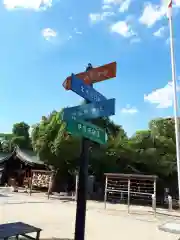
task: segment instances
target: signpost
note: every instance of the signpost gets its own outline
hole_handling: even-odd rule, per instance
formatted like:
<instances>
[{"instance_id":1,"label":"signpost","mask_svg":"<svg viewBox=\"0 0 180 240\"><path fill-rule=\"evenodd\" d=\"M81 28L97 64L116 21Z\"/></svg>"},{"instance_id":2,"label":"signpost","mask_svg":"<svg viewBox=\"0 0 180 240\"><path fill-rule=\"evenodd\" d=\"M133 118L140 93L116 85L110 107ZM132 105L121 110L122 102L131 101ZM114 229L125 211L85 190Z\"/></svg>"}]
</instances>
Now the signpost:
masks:
<instances>
[{"instance_id":1,"label":"signpost","mask_svg":"<svg viewBox=\"0 0 180 240\"><path fill-rule=\"evenodd\" d=\"M115 114L115 98L107 100L104 96L91 87L93 83L102 81L116 76L116 62L115 62L96 68L92 68L91 63L85 72L83 72L76 75L73 74L64 81L63 86L66 90L71 90L79 95L85 99L87 104L69 108L65 108L63 114L63 119L67 124L67 131L74 135L82 137L82 146L80 159L79 172L79 179L77 195L76 221L75 226L75 240L84 240L85 230L86 204L87 185L89 156L90 140L101 144L105 144L108 138L105 130L91 123L82 120L87 120L102 117L107 117Z\"/></svg>"},{"instance_id":2,"label":"signpost","mask_svg":"<svg viewBox=\"0 0 180 240\"><path fill-rule=\"evenodd\" d=\"M103 95L96 91L93 87L86 84L80 79L78 78L74 75L72 75L71 86L71 90L76 93L80 96L84 98L84 99L89 101L92 102L97 102L102 101L107 99L103 96Z\"/></svg>"},{"instance_id":3,"label":"signpost","mask_svg":"<svg viewBox=\"0 0 180 240\"><path fill-rule=\"evenodd\" d=\"M67 122L67 131L74 135L82 137L82 136L100 144L105 144L107 141L107 136L106 131L100 128L95 125L88 122L77 120L79 121L71 121Z\"/></svg>"},{"instance_id":4,"label":"signpost","mask_svg":"<svg viewBox=\"0 0 180 240\"><path fill-rule=\"evenodd\" d=\"M62 115L62 119L65 121L67 121L79 119L84 119L88 120L89 119L93 119L101 117L107 117L115 114L115 100L114 98L112 99L106 100L99 102L92 103L81 105L75 107L65 108L63 113Z\"/></svg>"},{"instance_id":5,"label":"signpost","mask_svg":"<svg viewBox=\"0 0 180 240\"><path fill-rule=\"evenodd\" d=\"M86 72L82 72L78 74L76 74L76 78L77 77L81 79L87 84L89 85L95 83L109 79L116 77L116 62L113 62L96 68L93 68ZM71 84L72 76L68 76L64 82L63 81L63 86L66 90L70 90L71 88Z\"/></svg>"}]
</instances>

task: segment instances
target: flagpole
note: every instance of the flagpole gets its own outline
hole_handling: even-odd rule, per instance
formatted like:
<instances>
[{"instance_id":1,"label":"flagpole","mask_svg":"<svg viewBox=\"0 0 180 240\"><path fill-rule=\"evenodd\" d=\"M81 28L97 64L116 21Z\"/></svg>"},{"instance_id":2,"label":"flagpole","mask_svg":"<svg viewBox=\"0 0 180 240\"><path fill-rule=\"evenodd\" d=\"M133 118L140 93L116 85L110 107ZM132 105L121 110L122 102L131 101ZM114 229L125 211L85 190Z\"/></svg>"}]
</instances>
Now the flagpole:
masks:
<instances>
[{"instance_id":1,"label":"flagpole","mask_svg":"<svg viewBox=\"0 0 180 240\"><path fill-rule=\"evenodd\" d=\"M178 187L179 205L180 207L180 141L179 128L178 109L177 89L176 77L175 68L175 63L174 48L173 33L172 14L172 1L171 1L168 7L168 15L169 23L170 41L170 45L171 63L172 76L173 94L173 102L174 112L175 130L176 148L177 165L178 183Z\"/></svg>"}]
</instances>

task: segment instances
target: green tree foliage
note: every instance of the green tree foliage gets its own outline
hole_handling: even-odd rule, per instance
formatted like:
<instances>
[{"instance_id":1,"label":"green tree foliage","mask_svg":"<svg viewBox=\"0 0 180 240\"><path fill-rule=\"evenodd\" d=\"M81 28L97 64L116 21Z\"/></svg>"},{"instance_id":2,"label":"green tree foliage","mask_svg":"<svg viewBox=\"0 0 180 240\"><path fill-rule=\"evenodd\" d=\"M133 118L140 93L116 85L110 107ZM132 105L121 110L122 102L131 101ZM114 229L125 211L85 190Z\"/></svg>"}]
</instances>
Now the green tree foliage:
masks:
<instances>
[{"instance_id":1,"label":"green tree foliage","mask_svg":"<svg viewBox=\"0 0 180 240\"><path fill-rule=\"evenodd\" d=\"M11 133L0 133L0 140L11 140L13 136L13 134Z\"/></svg>"},{"instance_id":2,"label":"green tree foliage","mask_svg":"<svg viewBox=\"0 0 180 240\"><path fill-rule=\"evenodd\" d=\"M149 129L136 132L132 137L128 138L122 126L116 124L108 118L102 118L91 121L100 127L105 129L108 134L108 141L106 145L101 145L94 143L91 144L90 152L89 171L96 175L97 179L102 180L103 176L105 172L118 172L125 173L129 172L133 173L156 174L163 179L171 179L176 178L177 173L176 160L175 135L174 132L174 120L170 118L161 118L150 121L149 125ZM30 137L29 134L29 125L23 122L14 124L12 134L0 134L1 138L0 151L7 152L11 150L14 145L18 145L22 148L28 148L32 145L33 150L38 154L43 161L53 166L60 171L62 176L67 176L68 173L72 174L77 171L81 147L81 139L77 138L66 132L66 123L61 120L63 111L60 112L54 111L48 116L43 116L40 122L32 126L32 132Z\"/></svg>"},{"instance_id":3,"label":"green tree foliage","mask_svg":"<svg viewBox=\"0 0 180 240\"><path fill-rule=\"evenodd\" d=\"M80 150L80 143L79 139L74 138L67 133L65 129L66 125L61 119L62 112L53 111L49 116L43 117L40 123L33 126L32 135L32 144L33 148L44 162L54 166L57 168L64 174L68 172L73 172L76 168L75 161L79 158Z\"/></svg>"},{"instance_id":4,"label":"green tree foliage","mask_svg":"<svg viewBox=\"0 0 180 240\"><path fill-rule=\"evenodd\" d=\"M80 139L72 136L66 132L66 125L61 119L62 111L60 112L53 111L49 116L43 117L40 123L33 126L32 135L32 144L33 148L39 155L41 159L49 164L53 165L61 171L71 173L76 172L80 155L81 143ZM109 166L113 163L107 160L110 157L105 153L108 148L108 145L116 139L117 143L121 139L127 138L125 133L121 126L117 126L111 121L107 118L96 120L96 124L100 127L107 129L109 137L109 141L107 145L100 148L98 144L91 144L91 155L90 168L94 172L99 172L96 168L98 163L94 164L98 156L100 157L99 165L99 169L105 169L101 167L102 163L104 167L103 161L107 162ZM108 170L108 167L105 168Z\"/></svg>"},{"instance_id":5,"label":"green tree foliage","mask_svg":"<svg viewBox=\"0 0 180 240\"><path fill-rule=\"evenodd\" d=\"M4 141L1 141L1 150L4 154L5 153L11 152L11 141L6 140L2 140Z\"/></svg>"},{"instance_id":6,"label":"green tree foliage","mask_svg":"<svg viewBox=\"0 0 180 240\"><path fill-rule=\"evenodd\" d=\"M29 133L30 126L27 123L23 122L19 122L21 123L17 123L13 125L13 129L12 130L13 136L11 140L11 144L14 146L18 145L19 147L23 149L27 149L31 148L31 143Z\"/></svg>"},{"instance_id":7,"label":"green tree foliage","mask_svg":"<svg viewBox=\"0 0 180 240\"><path fill-rule=\"evenodd\" d=\"M13 127L12 131L13 135L18 137L23 136L28 139L29 137L29 127L30 129L29 125L24 122L19 122L21 123L17 123L13 125Z\"/></svg>"},{"instance_id":8,"label":"green tree foliage","mask_svg":"<svg viewBox=\"0 0 180 240\"><path fill-rule=\"evenodd\" d=\"M7 153L12 151L13 149L13 147L11 143L12 142L13 134L11 133L0 133L0 152L2 152Z\"/></svg>"},{"instance_id":9,"label":"green tree foliage","mask_svg":"<svg viewBox=\"0 0 180 240\"><path fill-rule=\"evenodd\" d=\"M152 120L149 124L149 129L141 131L137 131L131 138L128 138L124 130L121 126L115 124L108 118L100 118L102 119L93 120L93 123L107 130L109 140L105 146L100 146L97 144L91 144L90 161L89 165L90 171L100 178L102 178L104 172L124 172L131 171L149 174L156 174L162 177L167 177L176 174L176 157L174 133L174 122L171 118L165 119L158 119ZM80 139L72 136L66 132L66 124L61 119L62 112L53 111L48 117L42 117L41 122L33 126L32 137L32 145L34 149L40 156L42 160L62 170L62 172L69 172L71 173L77 170L78 162L80 154Z\"/></svg>"},{"instance_id":10,"label":"green tree foliage","mask_svg":"<svg viewBox=\"0 0 180 240\"><path fill-rule=\"evenodd\" d=\"M172 141L175 141L175 130L174 119L170 118L161 118L157 119L150 121L149 126L149 130L150 128L151 133L154 137L158 137L163 136L166 138L170 138L174 140Z\"/></svg>"}]
</instances>

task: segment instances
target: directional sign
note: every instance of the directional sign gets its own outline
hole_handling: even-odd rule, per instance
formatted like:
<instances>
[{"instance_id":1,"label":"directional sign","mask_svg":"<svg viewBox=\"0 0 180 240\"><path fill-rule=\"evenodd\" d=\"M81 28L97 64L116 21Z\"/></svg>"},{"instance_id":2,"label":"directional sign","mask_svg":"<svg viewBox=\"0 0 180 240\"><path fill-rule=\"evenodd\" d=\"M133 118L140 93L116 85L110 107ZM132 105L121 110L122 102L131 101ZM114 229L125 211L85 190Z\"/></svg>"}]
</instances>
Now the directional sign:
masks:
<instances>
[{"instance_id":1,"label":"directional sign","mask_svg":"<svg viewBox=\"0 0 180 240\"><path fill-rule=\"evenodd\" d=\"M100 102L92 103L87 104L69 108L65 108L62 117L64 121L67 121L81 119L92 119L102 117L107 117L115 114L115 99L108 99L110 100L105 100Z\"/></svg>"},{"instance_id":2,"label":"directional sign","mask_svg":"<svg viewBox=\"0 0 180 240\"><path fill-rule=\"evenodd\" d=\"M81 79L87 84L89 85L90 84L98 82L112 78L116 77L116 62L112 62L112 63L107 64L99 67L90 69L88 72L82 72L78 74L76 74L76 78L77 77ZM70 75L63 83L63 87L67 90L70 90L71 88L71 81L72 79Z\"/></svg>"},{"instance_id":3,"label":"directional sign","mask_svg":"<svg viewBox=\"0 0 180 240\"><path fill-rule=\"evenodd\" d=\"M106 143L108 138L106 133L105 130L102 129L97 126L92 124L88 122L85 122L81 120L75 121L72 120L72 121L67 122L67 131L74 135L78 136L85 137L93 141L101 144L105 144Z\"/></svg>"},{"instance_id":4,"label":"directional sign","mask_svg":"<svg viewBox=\"0 0 180 240\"><path fill-rule=\"evenodd\" d=\"M71 86L71 90L73 91L85 99L91 102L97 102L106 100L106 98L101 94L95 90L92 86L88 85L85 84L82 80L78 78L74 75L72 75Z\"/></svg>"}]
</instances>

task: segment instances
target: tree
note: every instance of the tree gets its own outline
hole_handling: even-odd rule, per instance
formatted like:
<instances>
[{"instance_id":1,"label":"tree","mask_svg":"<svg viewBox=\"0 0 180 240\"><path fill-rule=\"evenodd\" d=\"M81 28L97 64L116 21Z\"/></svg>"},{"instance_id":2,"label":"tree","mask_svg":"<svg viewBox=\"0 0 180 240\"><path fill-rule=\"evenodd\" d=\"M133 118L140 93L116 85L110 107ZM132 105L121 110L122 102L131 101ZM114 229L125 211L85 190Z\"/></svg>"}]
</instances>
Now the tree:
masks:
<instances>
[{"instance_id":1,"label":"tree","mask_svg":"<svg viewBox=\"0 0 180 240\"><path fill-rule=\"evenodd\" d=\"M128 138L122 126L116 124L108 118L101 118L92 120L92 123L106 130L108 136L108 140L107 144L101 145L94 143L91 144L90 153L89 169L91 173L95 174L97 179L102 180L105 172L120 172L124 173L132 171L147 174L157 174L160 178L168 180L175 179L177 175L175 138L174 131L174 119L168 118L165 119L161 118L151 120L149 124L149 129L136 132L131 138ZM24 122L17 123L13 125L12 135L0 133L2 149L0 145L0 151L7 152L12 151L14 145L18 145L22 148L28 148L32 145L33 150L40 156L41 160L48 164L53 166L60 171L60 175L66 177L69 173L72 174L77 170L81 147L81 138L72 136L71 134L66 131L66 123L62 120L63 108L61 112L53 111L47 116L43 116L40 122L33 126L31 136L29 136L29 125Z\"/></svg>"},{"instance_id":2,"label":"tree","mask_svg":"<svg viewBox=\"0 0 180 240\"><path fill-rule=\"evenodd\" d=\"M11 142L7 140L5 140L1 142L1 149L3 153L7 153L11 152Z\"/></svg>"},{"instance_id":3,"label":"tree","mask_svg":"<svg viewBox=\"0 0 180 240\"><path fill-rule=\"evenodd\" d=\"M59 169L63 172L72 172L76 167L73 161L75 161L79 156L79 152L80 148L78 139L74 138L66 132L66 125L61 119L62 111L60 112L53 111L48 117L44 117L41 122L33 127L32 134L32 144L33 148L39 155L41 159L47 163L52 165Z\"/></svg>"},{"instance_id":4,"label":"tree","mask_svg":"<svg viewBox=\"0 0 180 240\"><path fill-rule=\"evenodd\" d=\"M139 131L130 139L129 143L136 153L135 161L138 163L139 169L148 174L156 174L160 176L165 177L169 176L175 173L176 169L175 162L175 144L173 140L173 132L172 134L173 126L172 127L173 121L169 119L155 119L150 122L150 129L145 131Z\"/></svg>"},{"instance_id":5,"label":"tree","mask_svg":"<svg viewBox=\"0 0 180 240\"><path fill-rule=\"evenodd\" d=\"M151 134L155 137L164 136L164 137L173 139L174 142L175 140L175 132L174 119L172 118L159 118L157 119L151 120L149 124L149 128L151 132Z\"/></svg>"},{"instance_id":6,"label":"tree","mask_svg":"<svg viewBox=\"0 0 180 240\"><path fill-rule=\"evenodd\" d=\"M29 138L29 129L30 127L27 123L23 122L19 122L21 123L17 123L13 125L13 130L12 128L13 135L18 137L20 136L24 136L25 138Z\"/></svg>"},{"instance_id":7,"label":"tree","mask_svg":"<svg viewBox=\"0 0 180 240\"><path fill-rule=\"evenodd\" d=\"M0 139L3 140L11 140L13 136L13 134L11 133L0 133Z\"/></svg>"},{"instance_id":8,"label":"tree","mask_svg":"<svg viewBox=\"0 0 180 240\"><path fill-rule=\"evenodd\" d=\"M23 149L27 149L31 148L30 140L29 131L30 126L27 123L23 122L19 122L21 123L17 123L13 125L12 133L13 131L13 137L11 141L12 141L12 145L17 145L21 148Z\"/></svg>"},{"instance_id":9,"label":"tree","mask_svg":"<svg viewBox=\"0 0 180 240\"><path fill-rule=\"evenodd\" d=\"M0 152L3 152L2 143L0 140Z\"/></svg>"}]
</instances>

